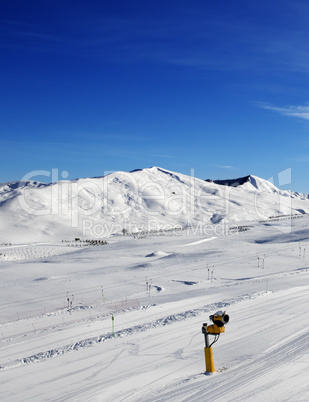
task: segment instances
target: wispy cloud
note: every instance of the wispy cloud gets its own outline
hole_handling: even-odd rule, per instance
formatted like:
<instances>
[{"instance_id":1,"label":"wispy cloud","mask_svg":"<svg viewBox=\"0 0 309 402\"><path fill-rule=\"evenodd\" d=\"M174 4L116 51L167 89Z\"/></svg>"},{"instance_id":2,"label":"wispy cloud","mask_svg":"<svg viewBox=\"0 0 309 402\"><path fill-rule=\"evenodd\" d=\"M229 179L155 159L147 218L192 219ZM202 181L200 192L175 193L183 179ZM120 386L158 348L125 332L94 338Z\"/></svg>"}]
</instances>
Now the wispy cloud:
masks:
<instances>
[{"instance_id":1,"label":"wispy cloud","mask_svg":"<svg viewBox=\"0 0 309 402\"><path fill-rule=\"evenodd\" d=\"M309 105L307 105L301 106L303 105L295 106L294 105L283 107L279 107L268 104L262 103L258 103L257 105L262 108L276 112L286 116L288 116L300 118L305 120L309 120Z\"/></svg>"},{"instance_id":2,"label":"wispy cloud","mask_svg":"<svg viewBox=\"0 0 309 402\"><path fill-rule=\"evenodd\" d=\"M51 6L48 24L44 22L45 11L39 10L43 17L35 18L16 16L12 13L6 20L3 16L0 20L0 47L35 51L85 56L105 61L120 62L150 62L203 70L232 71L272 71L300 71L308 73L309 57L306 41L309 31L307 22L299 19L306 13L285 4L284 11L287 15L289 24L282 30L273 28L272 18L277 12L277 8L268 4L255 6L264 18L246 18L231 6L221 8L196 5L164 5L164 18L159 6L151 11L146 6L144 13L129 7L127 13L113 10L109 11L98 3L97 7L89 6L77 7L73 11L70 7L63 5L60 10ZM271 22L266 25L264 15ZM299 21L296 31L295 21Z\"/></svg>"},{"instance_id":3,"label":"wispy cloud","mask_svg":"<svg viewBox=\"0 0 309 402\"><path fill-rule=\"evenodd\" d=\"M218 168L228 170L237 170L237 168L233 166L229 165L213 165L216 166Z\"/></svg>"}]
</instances>

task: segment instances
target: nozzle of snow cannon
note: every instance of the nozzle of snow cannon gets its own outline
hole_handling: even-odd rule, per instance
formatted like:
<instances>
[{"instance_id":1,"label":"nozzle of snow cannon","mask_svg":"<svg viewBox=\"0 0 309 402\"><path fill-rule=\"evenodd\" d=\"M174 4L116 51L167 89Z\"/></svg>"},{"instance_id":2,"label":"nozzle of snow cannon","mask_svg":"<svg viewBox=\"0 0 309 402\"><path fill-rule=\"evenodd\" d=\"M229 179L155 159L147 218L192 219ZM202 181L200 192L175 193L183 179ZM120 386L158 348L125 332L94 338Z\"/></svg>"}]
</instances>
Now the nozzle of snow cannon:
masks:
<instances>
[{"instance_id":1,"label":"nozzle of snow cannon","mask_svg":"<svg viewBox=\"0 0 309 402\"><path fill-rule=\"evenodd\" d=\"M224 311L219 311L214 314L208 317L213 323L213 325L211 325L207 326L206 331L211 334L220 334L225 332L225 326L229 321L229 315Z\"/></svg>"}]
</instances>

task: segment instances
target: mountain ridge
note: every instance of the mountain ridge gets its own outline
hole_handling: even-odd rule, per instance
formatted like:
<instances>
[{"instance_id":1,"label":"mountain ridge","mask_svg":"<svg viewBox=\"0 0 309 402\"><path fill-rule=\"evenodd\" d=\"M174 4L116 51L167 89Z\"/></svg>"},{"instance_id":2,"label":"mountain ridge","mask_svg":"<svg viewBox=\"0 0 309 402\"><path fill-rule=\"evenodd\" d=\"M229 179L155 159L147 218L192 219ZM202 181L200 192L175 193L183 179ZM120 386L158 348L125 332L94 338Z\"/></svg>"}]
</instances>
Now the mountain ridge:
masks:
<instances>
[{"instance_id":1,"label":"mountain ridge","mask_svg":"<svg viewBox=\"0 0 309 402\"><path fill-rule=\"evenodd\" d=\"M240 222L267 219L272 216L309 213L309 203L308 196L276 188L272 183L252 175L237 179L207 181L154 166L150 168L136 170L129 172L114 172L102 177L68 180L63 180L47 184L35 181L13 182L0 185L0 217L2 224L0 228L0 241L51 239L68 238L85 236L90 237L107 237L124 231L130 233L142 231L166 230L174 228L198 227L211 229L215 225L226 226Z\"/></svg>"}]
</instances>

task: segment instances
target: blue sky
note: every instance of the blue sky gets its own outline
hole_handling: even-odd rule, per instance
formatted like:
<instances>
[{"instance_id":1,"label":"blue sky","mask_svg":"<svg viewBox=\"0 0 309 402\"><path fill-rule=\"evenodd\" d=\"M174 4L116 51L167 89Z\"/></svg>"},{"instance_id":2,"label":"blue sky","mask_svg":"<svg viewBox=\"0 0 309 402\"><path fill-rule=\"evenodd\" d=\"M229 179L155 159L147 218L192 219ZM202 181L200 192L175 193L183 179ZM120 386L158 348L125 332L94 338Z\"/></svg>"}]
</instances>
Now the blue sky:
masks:
<instances>
[{"instance_id":1,"label":"blue sky","mask_svg":"<svg viewBox=\"0 0 309 402\"><path fill-rule=\"evenodd\" d=\"M0 33L1 118L0 123L1 143L0 182L19 180L32 171L67 171L70 179L103 175L105 171L126 170L156 166L187 174L193 169L196 177L215 179L232 178L253 174L263 178L274 177L274 183L278 186L278 174L290 168L292 173L292 183L284 188L309 193L308 167L309 163L309 2L296 0L290 1L202 1L44 0L1 0ZM43 175L36 180L51 181Z\"/></svg>"}]
</instances>

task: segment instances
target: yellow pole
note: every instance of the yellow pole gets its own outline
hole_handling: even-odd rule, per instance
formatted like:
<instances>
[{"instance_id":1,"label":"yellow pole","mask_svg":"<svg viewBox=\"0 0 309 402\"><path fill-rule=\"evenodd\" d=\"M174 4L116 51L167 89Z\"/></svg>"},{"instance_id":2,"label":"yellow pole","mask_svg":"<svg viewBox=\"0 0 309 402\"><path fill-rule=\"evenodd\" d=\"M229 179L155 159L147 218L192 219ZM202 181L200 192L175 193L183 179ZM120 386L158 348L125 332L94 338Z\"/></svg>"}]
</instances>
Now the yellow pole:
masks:
<instances>
[{"instance_id":1,"label":"yellow pole","mask_svg":"<svg viewBox=\"0 0 309 402\"><path fill-rule=\"evenodd\" d=\"M213 357L212 347L206 347L204 348L205 358L206 368L206 372L215 372L215 369Z\"/></svg>"}]
</instances>

